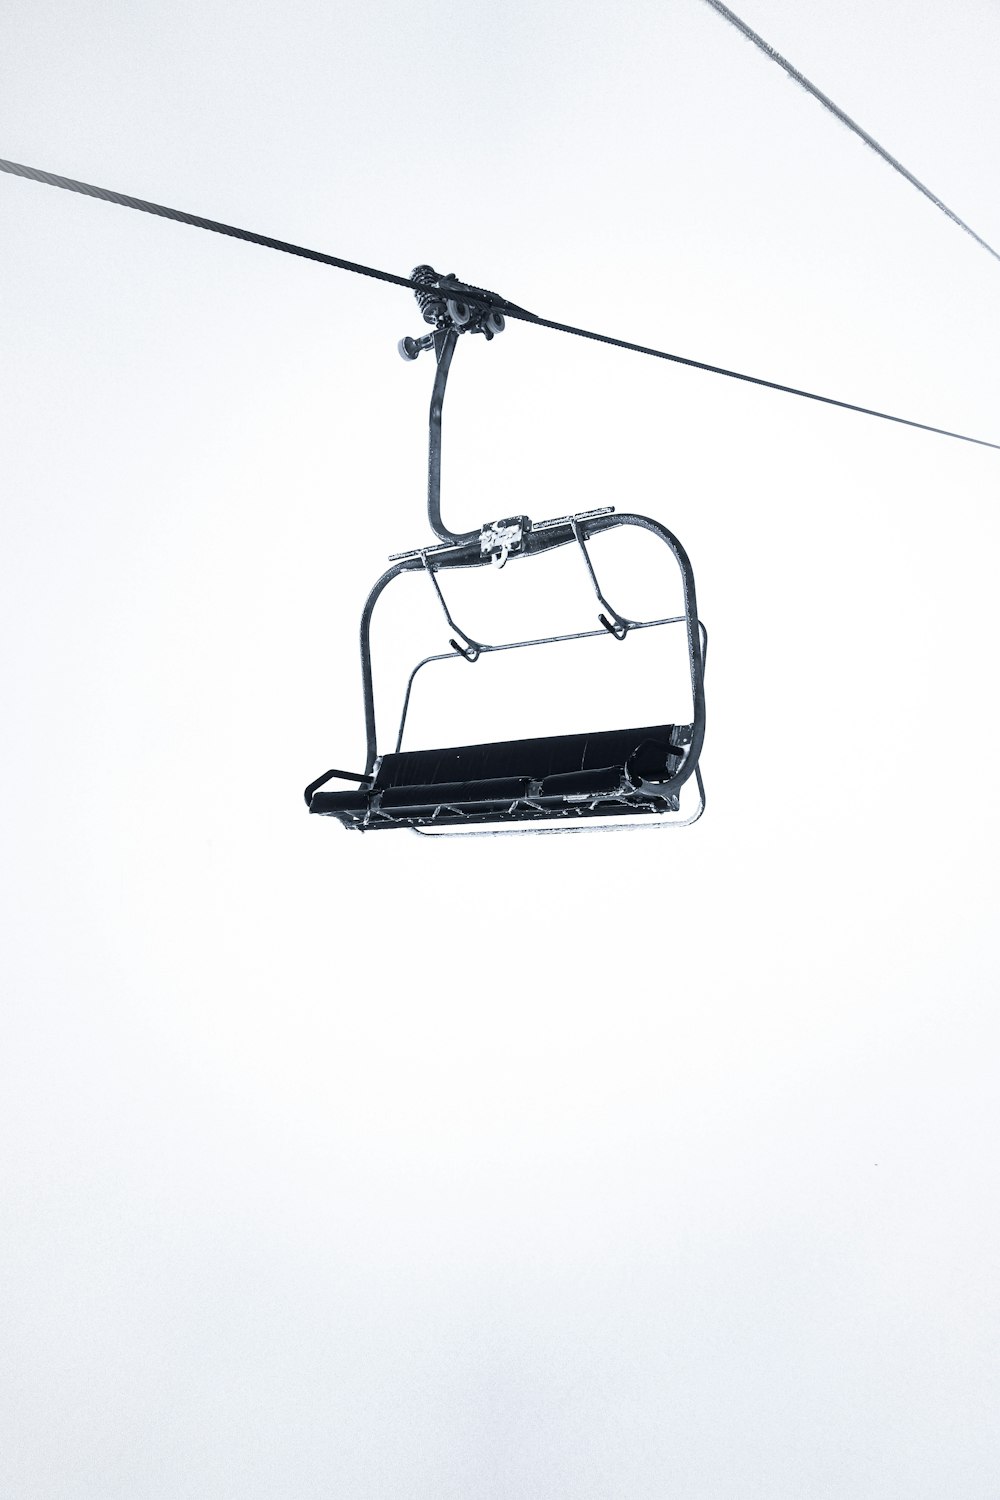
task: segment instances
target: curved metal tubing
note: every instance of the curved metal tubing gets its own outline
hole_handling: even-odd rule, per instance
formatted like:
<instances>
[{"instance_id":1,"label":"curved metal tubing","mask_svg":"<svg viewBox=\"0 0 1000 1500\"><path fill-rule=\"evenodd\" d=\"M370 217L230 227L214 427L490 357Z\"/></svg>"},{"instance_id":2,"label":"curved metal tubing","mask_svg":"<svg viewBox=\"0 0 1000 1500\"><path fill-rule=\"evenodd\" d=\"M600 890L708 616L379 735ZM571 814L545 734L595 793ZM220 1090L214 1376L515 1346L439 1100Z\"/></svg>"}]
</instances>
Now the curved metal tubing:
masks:
<instances>
[{"instance_id":1,"label":"curved metal tubing","mask_svg":"<svg viewBox=\"0 0 1000 1500\"><path fill-rule=\"evenodd\" d=\"M647 782L649 797L658 797L666 790L676 790L697 766L705 734L704 661L693 574L688 556L677 538L661 523L636 513L619 513L568 524L548 531L528 534L525 552L510 559L512 563L558 546L577 543L581 533L584 539L623 525L632 525L650 531L669 547L681 572L693 710L692 740L684 765L675 777L664 783ZM378 757L377 736L371 656L371 621L376 603L387 585L401 573L429 569L428 559L419 557L398 561L379 578L369 595L362 614L360 640L367 746L366 775L371 775ZM468 545L452 555L436 554L432 571L456 567L490 566L490 560ZM478 650L483 653L504 648L481 643ZM478 545L478 532L473 536Z\"/></svg>"},{"instance_id":2,"label":"curved metal tubing","mask_svg":"<svg viewBox=\"0 0 1000 1500\"><path fill-rule=\"evenodd\" d=\"M498 652L559 643L588 638L603 638L604 629L582 631L520 641L502 643L480 648L480 652ZM413 685L418 672L427 665L436 661L451 661L455 659L454 651L431 654L420 660L413 668L408 679L394 752L400 753ZM630 629L648 629L676 623L682 623L685 618L682 614L649 621L630 621Z\"/></svg>"},{"instance_id":3,"label":"curved metal tubing","mask_svg":"<svg viewBox=\"0 0 1000 1500\"><path fill-rule=\"evenodd\" d=\"M369 594L362 613L360 628L360 643L367 751L365 773L367 778L372 775L377 757L377 737L371 657L371 622L375 605L387 585L400 574L406 571L414 571L421 565L419 560L396 563L379 578Z\"/></svg>"},{"instance_id":4,"label":"curved metal tubing","mask_svg":"<svg viewBox=\"0 0 1000 1500\"><path fill-rule=\"evenodd\" d=\"M693 709L693 736L686 763L692 767L697 765L704 739L705 725L704 664L700 623L698 617L694 577L689 558L679 540L664 526L651 518L634 513L621 513L588 521L582 527L586 539L618 525L634 525L659 537L673 553L681 573L685 612Z\"/></svg>"},{"instance_id":5,"label":"curved metal tubing","mask_svg":"<svg viewBox=\"0 0 1000 1500\"><path fill-rule=\"evenodd\" d=\"M600 613L598 617L603 628L609 632L617 641L624 641L629 629L634 627L635 622L620 615L610 604L602 593L584 537L580 530L579 524L575 519L571 522L575 538L579 546L595 592L599 603L603 605L608 614Z\"/></svg>"},{"instance_id":6,"label":"curved metal tubing","mask_svg":"<svg viewBox=\"0 0 1000 1500\"><path fill-rule=\"evenodd\" d=\"M621 524L633 524L649 530L660 537L673 552L682 573L692 661L692 678L697 647L696 634L697 611L695 602L693 573L687 556L678 540L664 527L653 519L635 514L623 513L591 518L582 522L574 517L569 518L566 526L528 535L522 557L574 540L581 546L598 598L612 616L606 626L616 638L623 639L628 629L628 620L616 613L602 594L585 543L591 537ZM478 544L480 532L455 533L445 527L441 518L440 492L441 484L441 434L444 397L450 368L459 334L454 327L435 334L437 366L429 413L428 514L431 529L442 541L463 547ZM436 568L475 565L480 559L466 555L454 559L438 556L435 560Z\"/></svg>"},{"instance_id":7,"label":"curved metal tubing","mask_svg":"<svg viewBox=\"0 0 1000 1500\"><path fill-rule=\"evenodd\" d=\"M599 615L602 628L622 642L630 629L684 621L686 626L692 698L692 741L677 775L664 782L645 781L634 789L637 796L653 799L676 791L693 772L699 788L700 806L689 822L696 821L704 807L704 792L698 763L704 738L704 630L698 619L693 572L687 554L675 536L659 522L635 512L594 516L575 516L526 534L516 560L574 543L580 546L598 600L608 613ZM367 748L365 779L371 778L378 756L377 732L371 652L371 623L375 605L387 585L402 572L428 571L448 623L465 644L452 640L452 648L473 664L482 653L599 635L601 631L588 631L530 641L491 645L471 640L454 622L435 574L442 569L490 566L493 558L480 547L480 530L457 534L445 527L441 517L441 436L443 405L449 372L459 334L455 326L438 330L433 337L437 365L429 412L428 515L431 529L445 546L399 558L375 583L365 604L359 629ZM618 614L603 596L585 543L592 537L626 524L650 531L669 547L681 572L685 615L649 622L634 621ZM432 656L417 664L408 680L397 742L400 746L415 673L429 661L442 658ZM522 832L572 831L568 828L541 830L536 824Z\"/></svg>"},{"instance_id":8,"label":"curved metal tubing","mask_svg":"<svg viewBox=\"0 0 1000 1500\"><path fill-rule=\"evenodd\" d=\"M428 515L431 528L442 541L455 543L478 542L479 530L463 534L454 533L445 527L441 517L441 433L444 396L451 363L459 334L453 327L435 335L434 343L437 360L437 369L431 397L429 417L428 502Z\"/></svg>"}]
</instances>

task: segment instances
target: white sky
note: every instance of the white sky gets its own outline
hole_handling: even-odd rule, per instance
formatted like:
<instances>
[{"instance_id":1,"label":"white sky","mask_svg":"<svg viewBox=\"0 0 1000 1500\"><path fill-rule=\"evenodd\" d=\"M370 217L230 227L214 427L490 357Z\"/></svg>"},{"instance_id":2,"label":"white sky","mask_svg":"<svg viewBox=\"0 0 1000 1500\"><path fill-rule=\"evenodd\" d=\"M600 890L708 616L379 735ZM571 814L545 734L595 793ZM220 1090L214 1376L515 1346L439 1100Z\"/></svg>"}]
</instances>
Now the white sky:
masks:
<instances>
[{"instance_id":1,"label":"white sky","mask_svg":"<svg viewBox=\"0 0 1000 1500\"><path fill-rule=\"evenodd\" d=\"M22 181L2 178L3 706L6 996L0 1074L4 1185L1 1492L21 1500L312 1500L578 1500L995 1496L997 1438L996 599L999 455L523 327L458 350L446 413L445 517L460 530L517 510L540 517L607 502L657 515L691 552L709 632L706 818L688 833L463 842L356 836L304 813L302 785L363 755L356 619L388 552L422 542L428 360L404 366L393 345L422 326L407 293ZM553 317L996 439L1000 268L697 0L494 6L20 1L2 22L0 155L401 272L425 259ZM999 15L994 4L743 0L741 14L996 245Z\"/></svg>"}]
</instances>

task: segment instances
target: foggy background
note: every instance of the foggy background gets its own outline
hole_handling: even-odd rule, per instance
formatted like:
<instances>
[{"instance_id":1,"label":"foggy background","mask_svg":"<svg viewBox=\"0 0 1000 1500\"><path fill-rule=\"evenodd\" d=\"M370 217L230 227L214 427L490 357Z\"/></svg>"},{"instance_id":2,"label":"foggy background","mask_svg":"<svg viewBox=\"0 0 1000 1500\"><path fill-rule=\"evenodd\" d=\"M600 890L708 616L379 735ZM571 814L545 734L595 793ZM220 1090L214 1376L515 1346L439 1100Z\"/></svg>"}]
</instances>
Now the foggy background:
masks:
<instances>
[{"instance_id":1,"label":"foggy background","mask_svg":"<svg viewBox=\"0 0 1000 1500\"><path fill-rule=\"evenodd\" d=\"M359 766L364 744L356 634L362 602L389 553L430 540L424 509L429 356L404 365L394 344L424 327L408 292L6 176L1 182L4 1020L0 1062L2 1491L18 1500L149 1500L345 1496L368 1500L713 1500L717 1497L994 1497L997 1479L996 626L999 454L510 322L501 339L461 341L445 407L443 515L459 531L517 511L539 518L608 503L657 516L688 548L709 633L706 817L690 831L469 841L355 835L305 812L300 789L329 765ZM397 272L427 260L542 315L996 440L1000 267L698 0L621 4L250 4L13 0L1 26L2 155ZM744 0L742 16L996 245L999 17L992 4Z\"/></svg>"}]
</instances>

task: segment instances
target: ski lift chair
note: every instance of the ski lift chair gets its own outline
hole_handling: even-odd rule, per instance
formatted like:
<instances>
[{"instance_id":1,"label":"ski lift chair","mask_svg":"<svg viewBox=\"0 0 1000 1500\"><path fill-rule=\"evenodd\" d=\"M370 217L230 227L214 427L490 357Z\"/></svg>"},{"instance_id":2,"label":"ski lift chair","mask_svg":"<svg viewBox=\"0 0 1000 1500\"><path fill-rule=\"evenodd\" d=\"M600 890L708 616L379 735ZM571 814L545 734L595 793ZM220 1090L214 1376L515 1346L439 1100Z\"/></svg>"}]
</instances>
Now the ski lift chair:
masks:
<instances>
[{"instance_id":1,"label":"ski lift chair","mask_svg":"<svg viewBox=\"0 0 1000 1500\"><path fill-rule=\"evenodd\" d=\"M437 362L429 419L428 516L439 543L390 556L391 565L371 589L361 617L361 651L367 756L364 774L330 769L304 789L310 813L336 818L347 828L366 831L407 827L423 834L469 832L568 832L596 826L684 826L697 820L705 805L699 759L705 732L704 675L706 635L698 619L692 567L679 541L660 522L634 513L614 513L612 506L534 523L524 514L486 524L478 531L461 534L446 529L440 511L441 424L444 393L459 334L483 333L488 340L503 331L502 299L422 266L414 270L418 304L434 331L420 339L403 338L398 350L409 361L433 347ZM687 722L415 750L401 749L414 678L425 665L457 655L474 664L484 654L610 634L623 644L633 631L672 626L684 629L690 682L690 712ZM473 639L455 624L438 576L454 568L501 567L568 545L579 548L600 607L599 628L535 640L488 644ZM378 599L393 579L410 572L426 573L450 628L449 651L423 658L410 674L393 751L381 752L376 722L370 626ZM589 539L619 527L639 527L665 543L680 570L684 614L651 620L636 620L619 615L603 596L587 546ZM693 777L698 799L691 813L681 812L681 790ZM327 789L334 779L356 783L350 790Z\"/></svg>"}]
</instances>

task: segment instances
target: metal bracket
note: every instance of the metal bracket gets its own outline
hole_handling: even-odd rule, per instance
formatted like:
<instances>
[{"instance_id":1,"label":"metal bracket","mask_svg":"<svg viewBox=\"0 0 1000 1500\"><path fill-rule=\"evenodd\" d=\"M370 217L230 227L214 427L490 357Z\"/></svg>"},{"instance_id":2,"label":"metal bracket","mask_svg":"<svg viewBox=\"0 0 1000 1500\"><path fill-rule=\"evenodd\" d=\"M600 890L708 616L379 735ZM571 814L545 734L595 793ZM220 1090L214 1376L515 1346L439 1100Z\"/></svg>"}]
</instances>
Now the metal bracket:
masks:
<instances>
[{"instance_id":1,"label":"metal bracket","mask_svg":"<svg viewBox=\"0 0 1000 1500\"><path fill-rule=\"evenodd\" d=\"M458 654L471 663L475 663L484 649L483 645L464 632L453 619L436 576L436 571L424 552L422 558L423 567L430 579L448 624L459 639L449 638L449 644Z\"/></svg>"},{"instance_id":2,"label":"metal bracket","mask_svg":"<svg viewBox=\"0 0 1000 1500\"><path fill-rule=\"evenodd\" d=\"M500 534L506 527L512 530L507 545L507 556L522 554L529 531L538 533L565 526L614 513L614 506L607 506L568 515L534 521L525 515L484 524L480 530L480 555L484 557L489 554L502 552L504 543ZM407 561L459 551L469 545L464 541L449 541L422 547L415 547L389 555L389 562ZM498 556L494 555L494 562L499 562ZM515 534L520 527L520 535Z\"/></svg>"},{"instance_id":3,"label":"metal bracket","mask_svg":"<svg viewBox=\"0 0 1000 1500\"><path fill-rule=\"evenodd\" d=\"M531 530L531 520L523 515L487 523L483 526L480 533L480 547L481 557L490 556L493 564L501 568L505 565L510 555L522 551L526 534Z\"/></svg>"},{"instance_id":4,"label":"metal bracket","mask_svg":"<svg viewBox=\"0 0 1000 1500\"><path fill-rule=\"evenodd\" d=\"M584 534L576 517L571 522L573 533L581 551L597 597L607 613L601 612L598 616L600 624L619 642L624 641L635 622L619 614L609 603L602 592L587 548Z\"/></svg>"}]
</instances>

